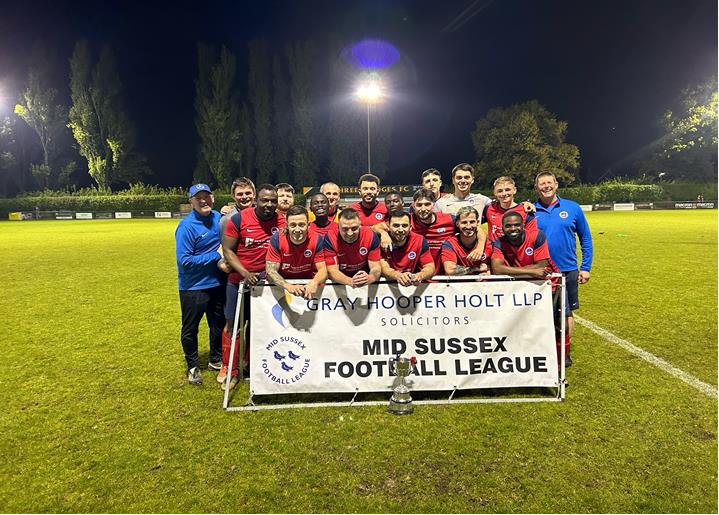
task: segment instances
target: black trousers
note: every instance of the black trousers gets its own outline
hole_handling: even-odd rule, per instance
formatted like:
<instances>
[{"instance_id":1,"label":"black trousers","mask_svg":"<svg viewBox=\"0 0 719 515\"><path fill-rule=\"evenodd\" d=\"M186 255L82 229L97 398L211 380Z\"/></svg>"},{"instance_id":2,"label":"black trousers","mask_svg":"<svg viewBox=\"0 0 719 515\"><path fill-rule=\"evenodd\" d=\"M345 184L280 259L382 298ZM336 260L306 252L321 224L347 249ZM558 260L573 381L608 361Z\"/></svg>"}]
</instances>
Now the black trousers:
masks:
<instances>
[{"instance_id":1,"label":"black trousers","mask_svg":"<svg viewBox=\"0 0 719 515\"><path fill-rule=\"evenodd\" d=\"M188 369L199 366L198 341L198 331L203 315L206 315L209 330L210 362L219 362L222 358L222 333L225 323L224 311L225 293L225 286L221 285L216 287L202 290L179 290L182 318L181 341Z\"/></svg>"}]
</instances>

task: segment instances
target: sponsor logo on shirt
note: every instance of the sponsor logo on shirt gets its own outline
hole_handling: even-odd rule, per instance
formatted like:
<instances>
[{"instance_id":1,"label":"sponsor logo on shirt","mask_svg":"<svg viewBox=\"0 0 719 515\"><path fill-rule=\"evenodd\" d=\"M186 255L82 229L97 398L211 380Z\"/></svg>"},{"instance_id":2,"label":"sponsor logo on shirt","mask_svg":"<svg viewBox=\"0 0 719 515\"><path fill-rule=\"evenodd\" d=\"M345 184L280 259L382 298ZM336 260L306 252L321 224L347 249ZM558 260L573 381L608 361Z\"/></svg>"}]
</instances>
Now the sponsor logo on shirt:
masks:
<instances>
[{"instance_id":1,"label":"sponsor logo on shirt","mask_svg":"<svg viewBox=\"0 0 719 515\"><path fill-rule=\"evenodd\" d=\"M444 233L446 232L446 228L444 227L439 227L437 230L438 233Z\"/></svg>"}]
</instances>

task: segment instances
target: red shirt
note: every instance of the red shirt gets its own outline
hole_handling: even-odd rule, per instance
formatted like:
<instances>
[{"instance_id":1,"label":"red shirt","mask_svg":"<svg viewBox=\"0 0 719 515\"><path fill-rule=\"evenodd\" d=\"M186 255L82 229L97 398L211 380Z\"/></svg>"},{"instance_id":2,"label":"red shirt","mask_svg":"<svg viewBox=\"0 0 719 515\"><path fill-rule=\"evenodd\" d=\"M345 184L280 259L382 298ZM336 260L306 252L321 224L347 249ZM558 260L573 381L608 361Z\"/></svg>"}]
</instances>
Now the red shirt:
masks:
<instances>
[{"instance_id":1,"label":"red shirt","mask_svg":"<svg viewBox=\"0 0 719 515\"><path fill-rule=\"evenodd\" d=\"M271 237L269 246L265 260L281 264L278 271L282 277L289 279L311 279L315 274L317 270L315 263L324 261L324 255L322 247L322 237L310 231L305 241L300 244L294 244L286 234L276 233Z\"/></svg>"},{"instance_id":2,"label":"red shirt","mask_svg":"<svg viewBox=\"0 0 719 515\"><path fill-rule=\"evenodd\" d=\"M265 268L265 259L270 238L286 225L285 217L276 213L273 217L266 221L259 218L256 213L256 208L250 207L234 213L228 222L225 231L226 236L238 239L237 255L242 265L250 272L262 272ZM237 285L242 278L238 272L232 272L227 280Z\"/></svg>"},{"instance_id":3,"label":"red shirt","mask_svg":"<svg viewBox=\"0 0 719 515\"><path fill-rule=\"evenodd\" d=\"M382 258L386 260L390 267L396 271L414 273L418 272L427 264L433 262L433 258L430 252L428 243L423 236L410 232L404 245L399 247L393 242L392 251L382 251Z\"/></svg>"},{"instance_id":4,"label":"red shirt","mask_svg":"<svg viewBox=\"0 0 719 515\"><path fill-rule=\"evenodd\" d=\"M504 214L511 211L516 212L522 216L526 229L533 230L536 228L536 223L534 213L527 213L522 204L518 204L507 209L502 208L499 202L495 200L487 207L484 214L484 218L487 222L488 226L488 240L494 240L499 238L504 235L502 228L502 218Z\"/></svg>"},{"instance_id":5,"label":"red shirt","mask_svg":"<svg viewBox=\"0 0 719 515\"><path fill-rule=\"evenodd\" d=\"M388 212L386 205L378 201L373 208L369 209L364 208L361 202L360 203L352 204L350 207L358 211L359 213L362 226L372 226L382 222L387 218Z\"/></svg>"},{"instance_id":6,"label":"red shirt","mask_svg":"<svg viewBox=\"0 0 719 515\"><path fill-rule=\"evenodd\" d=\"M338 226L337 222L332 219L329 219L329 223L323 227L318 225L316 220L311 222L309 226L309 231L315 233L321 237L325 236L329 231L334 230L335 232L338 230Z\"/></svg>"},{"instance_id":7,"label":"red shirt","mask_svg":"<svg viewBox=\"0 0 719 515\"><path fill-rule=\"evenodd\" d=\"M419 220L414 213L411 217L411 227L413 232L422 236L427 240L432 256L434 260L437 273L441 270L441 255L442 243L454 235L455 229L455 217L449 213L433 213L435 217L435 221L429 225Z\"/></svg>"},{"instance_id":8,"label":"red shirt","mask_svg":"<svg viewBox=\"0 0 719 515\"><path fill-rule=\"evenodd\" d=\"M492 250L491 242L487 238L484 251L479 260L471 260L466 256L473 250L474 246L467 248L461 242L460 237L455 235L443 243L441 254L441 259L443 263L449 261L453 262L460 266L471 267L478 267L483 263L488 263Z\"/></svg>"},{"instance_id":9,"label":"red shirt","mask_svg":"<svg viewBox=\"0 0 719 515\"><path fill-rule=\"evenodd\" d=\"M331 231L326 234L324 241L324 250L325 260L328 266L334 265L338 265L341 272L351 277L359 270L369 271L368 261L379 261L381 256L379 236L372 231L369 227L360 227L359 236L355 242L350 244L344 241L337 231Z\"/></svg>"},{"instance_id":10,"label":"red shirt","mask_svg":"<svg viewBox=\"0 0 719 515\"><path fill-rule=\"evenodd\" d=\"M547 258L550 268L556 272L556 267L550 258L548 247L545 235L540 229L535 231L525 231L525 235L524 240L521 245L515 246L510 243L505 235L496 240L492 241L492 250L491 259L500 259L504 261L505 265L513 267L523 267L534 264Z\"/></svg>"}]
</instances>

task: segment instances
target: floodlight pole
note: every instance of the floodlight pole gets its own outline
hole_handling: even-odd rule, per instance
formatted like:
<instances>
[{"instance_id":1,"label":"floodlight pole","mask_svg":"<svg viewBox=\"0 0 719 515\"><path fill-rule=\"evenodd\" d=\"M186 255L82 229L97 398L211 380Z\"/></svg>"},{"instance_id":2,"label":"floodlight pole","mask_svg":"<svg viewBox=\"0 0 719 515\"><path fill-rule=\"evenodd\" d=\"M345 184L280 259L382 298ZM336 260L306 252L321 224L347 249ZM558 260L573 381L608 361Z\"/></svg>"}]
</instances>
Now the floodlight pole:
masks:
<instances>
[{"instance_id":1,"label":"floodlight pole","mask_svg":"<svg viewBox=\"0 0 719 515\"><path fill-rule=\"evenodd\" d=\"M371 173L371 148L370 125L370 113L371 103L367 101L367 154L368 164L367 171Z\"/></svg>"}]
</instances>

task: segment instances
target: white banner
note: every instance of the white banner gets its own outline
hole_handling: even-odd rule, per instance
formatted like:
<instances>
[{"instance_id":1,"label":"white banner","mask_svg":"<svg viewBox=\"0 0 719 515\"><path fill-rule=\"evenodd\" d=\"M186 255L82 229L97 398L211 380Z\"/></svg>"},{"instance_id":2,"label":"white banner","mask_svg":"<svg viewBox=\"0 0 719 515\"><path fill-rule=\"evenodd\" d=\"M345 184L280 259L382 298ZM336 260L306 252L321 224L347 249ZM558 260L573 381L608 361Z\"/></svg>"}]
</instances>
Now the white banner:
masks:
<instances>
[{"instance_id":1,"label":"white banner","mask_svg":"<svg viewBox=\"0 0 719 515\"><path fill-rule=\"evenodd\" d=\"M339 285L327 285L317 293L321 298L309 301L288 295L279 287L253 287L251 295L251 355L250 388L254 394L387 391L393 387L395 378L388 362L394 356L416 357L417 362L407 382L412 390L443 390L506 387L557 387L558 367L552 309L551 286L548 281L493 281L464 283L425 283L413 288L383 283L356 289Z\"/></svg>"}]
</instances>

